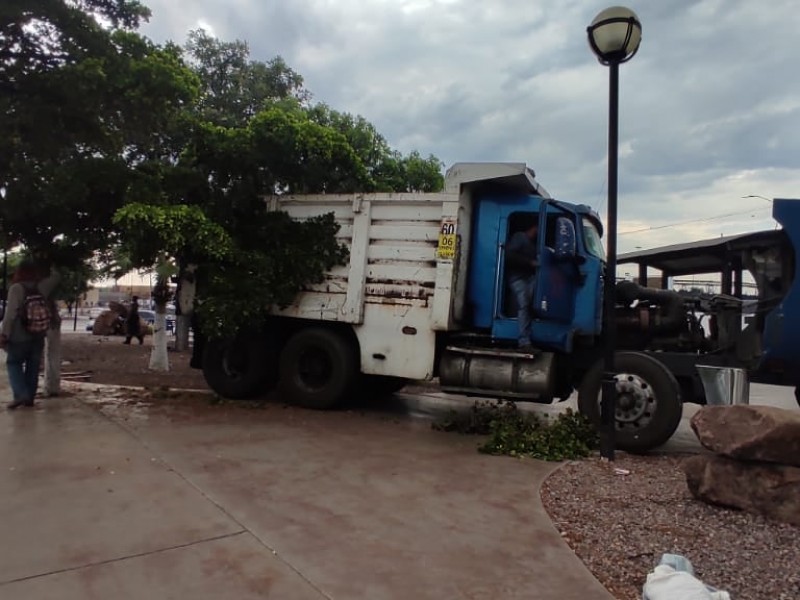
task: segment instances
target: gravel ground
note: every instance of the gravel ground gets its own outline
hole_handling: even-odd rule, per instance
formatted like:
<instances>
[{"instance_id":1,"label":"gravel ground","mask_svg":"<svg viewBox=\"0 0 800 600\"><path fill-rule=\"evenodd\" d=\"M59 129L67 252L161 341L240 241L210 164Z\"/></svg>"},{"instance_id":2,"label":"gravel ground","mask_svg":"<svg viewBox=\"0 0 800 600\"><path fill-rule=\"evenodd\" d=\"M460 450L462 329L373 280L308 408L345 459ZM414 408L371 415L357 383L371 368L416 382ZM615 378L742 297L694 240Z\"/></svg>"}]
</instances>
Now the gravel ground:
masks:
<instances>
[{"instance_id":1,"label":"gravel ground","mask_svg":"<svg viewBox=\"0 0 800 600\"><path fill-rule=\"evenodd\" d=\"M613 464L595 458L565 464L545 482L541 494L545 506L559 531L576 554L618 600L641 600L644 580L664 552L682 554L692 562L697 576L707 584L729 592L733 600L798 600L800 596L800 528L741 512L713 506L694 500L689 492L680 465L684 457L673 455L636 456L620 454ZM615 473L616 468L630 471L628 475Z\"/></svg>"}]
</instances>

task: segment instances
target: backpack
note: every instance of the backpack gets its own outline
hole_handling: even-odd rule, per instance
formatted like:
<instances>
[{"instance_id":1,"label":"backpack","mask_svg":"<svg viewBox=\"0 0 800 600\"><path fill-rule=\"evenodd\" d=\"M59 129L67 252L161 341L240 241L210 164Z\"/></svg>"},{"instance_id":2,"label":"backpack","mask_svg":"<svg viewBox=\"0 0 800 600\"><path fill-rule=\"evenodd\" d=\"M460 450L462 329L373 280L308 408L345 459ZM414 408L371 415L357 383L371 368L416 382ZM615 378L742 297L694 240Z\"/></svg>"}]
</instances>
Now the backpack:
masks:
<instances>
[{"instance_id":1,"label":"backpack","mask_svg":"<svg viewBox=\"0 0 800 600\"><path fill-rule=\"evenodd\" d=\"M45 335L51 324L51 318L50 309L46 298L36 289L31 290L26 290L26 294L21 315L21 321L26 331L30 334L37 336L41 336Z\"/></svg>"}]
</instances>

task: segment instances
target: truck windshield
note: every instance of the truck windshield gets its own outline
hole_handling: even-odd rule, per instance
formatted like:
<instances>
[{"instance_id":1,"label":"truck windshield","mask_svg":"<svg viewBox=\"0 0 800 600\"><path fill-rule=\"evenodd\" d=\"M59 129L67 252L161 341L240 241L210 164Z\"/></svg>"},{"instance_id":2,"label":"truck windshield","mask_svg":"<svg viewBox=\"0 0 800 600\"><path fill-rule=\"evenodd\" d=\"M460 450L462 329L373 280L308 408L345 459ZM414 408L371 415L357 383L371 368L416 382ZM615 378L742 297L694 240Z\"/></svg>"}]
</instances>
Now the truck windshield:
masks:
<instances>
[{"instance_id":1,"label":"truck windshield","mask_svg":"<svg viewBox=\"0 0 800 600\"><path fill-rule=\"evenodd\" d=\"M597 228L588 217L583 217L582 221L583 225L584 240L587 252L605 261L605 255L603 246L601 241L601 237Z\"/></svg>"}]
</instances>

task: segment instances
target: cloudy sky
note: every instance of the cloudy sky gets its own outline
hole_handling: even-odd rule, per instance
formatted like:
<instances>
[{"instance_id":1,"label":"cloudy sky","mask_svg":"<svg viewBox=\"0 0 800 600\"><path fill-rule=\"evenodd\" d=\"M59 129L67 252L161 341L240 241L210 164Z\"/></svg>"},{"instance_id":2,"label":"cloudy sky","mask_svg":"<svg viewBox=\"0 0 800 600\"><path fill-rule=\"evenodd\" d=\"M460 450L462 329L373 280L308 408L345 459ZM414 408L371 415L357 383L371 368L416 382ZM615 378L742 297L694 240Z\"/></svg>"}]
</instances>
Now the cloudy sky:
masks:
<instances>
[{"instance_id":1,"label":"cloudy sky","mask_svg":"<svg viewBox=\"0 0 800 600\"><path fill-rule=\"evenodd\" d=\"M279 54L302 75L315 100L366 117L400 150L435 154L448 166L457 161L524 161L534 168L541 183L557 198L592 205L605 217L608 71L595 60L587 44L585 28L598 12L612 3L584 0L144 0L154 14L142 31L156 41L184 41L188 30L202 26L223 40L246 39L254 59L267 60ZM637 12L644 27L640 52L621 68L620 113L620 251L774 227L769 201L741 196L800 197L800 80L798 76L800 16L796 0L638 0L626 4Z\"/></svg>"}]
</instances>

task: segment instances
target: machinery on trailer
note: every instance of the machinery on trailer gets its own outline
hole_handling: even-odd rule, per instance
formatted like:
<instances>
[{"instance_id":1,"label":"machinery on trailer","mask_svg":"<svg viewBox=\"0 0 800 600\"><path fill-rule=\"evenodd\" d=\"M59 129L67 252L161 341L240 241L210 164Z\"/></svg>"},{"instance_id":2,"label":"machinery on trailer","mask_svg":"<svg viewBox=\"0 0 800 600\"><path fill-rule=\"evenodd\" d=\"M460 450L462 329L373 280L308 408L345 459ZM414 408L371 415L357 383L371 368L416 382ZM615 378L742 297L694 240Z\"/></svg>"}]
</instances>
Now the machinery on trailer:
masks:
<instances>
[{"instance_id":1,"label":"machinery on trailer","mask_svg":"<svg viewBox=\"0 0 800 600\"><path fill-rule=\"evenodd\" d=\"M684 313L689 327L673 340L647 340L642 328L630 327L621 343L643 348L667 366L680 383L684 401L705 403L704 391L696 366L728 367L747 370L749 381L797 387L800 380L800 280L797 276L796 248L800 247L800 200L774 199L772 216L783 228L692 242L620 255L619 264L638 264L639 284L646 285L648 270L657 269L660 273L660 288L668 288L672 278L701 275L720 286L720 293L681 293L653 289L651 303L662 306L661 312L672 314L676 320ZM637 311L629 306L628 313Z\"/></svg>"},{"instance_id":2,"label":"machinery on trailer","mask_svg":"<svg viewBox=\"0 0 800 600\"><path fill-rule=\"evenodd\" d=\"M448 169L444 192L424 194L283 195L267 199L268 209L285 211L297 220L332 212L340 226L339 239L349 247L349 264L332 269L323 283L307 286L289 307L274 310L264 330L208 343L203 356L203 372L211 388L224 397L246 397L278 385L284 397L303 407L331 408L352 394L382 395L398 389L410 380L437 378L443 391L467 395L538 402L564 400L578 389L580 410L597 421L602 372L604 260L601 219L587 206L553 199L536 180L533 170L520 163L459 163ZM734 315L741 312L741 302L729 296L690 300L675 293L621 282L616 317L621 339L616 360L618 397L616 418L618 446L638 452L663 444L680 422L682 398L704 401L692 369L704 360L716 365L744 352L751 362L764 355L753 334L733 335ZM533 218L538 222L538 265L533 303L532 351L519 351L516 309L507 281L505 248L509 238ZM765 280L764 307L786 294L794 278L793 251L780 231L772 254L763 250L742 259L741 267L771 274L780 262L781 284ZM702 309L715 319L710 334L706 334L696 313ZM763 315L762 330L775 332L768 315Z\"/></svg>"}]
</instances>

